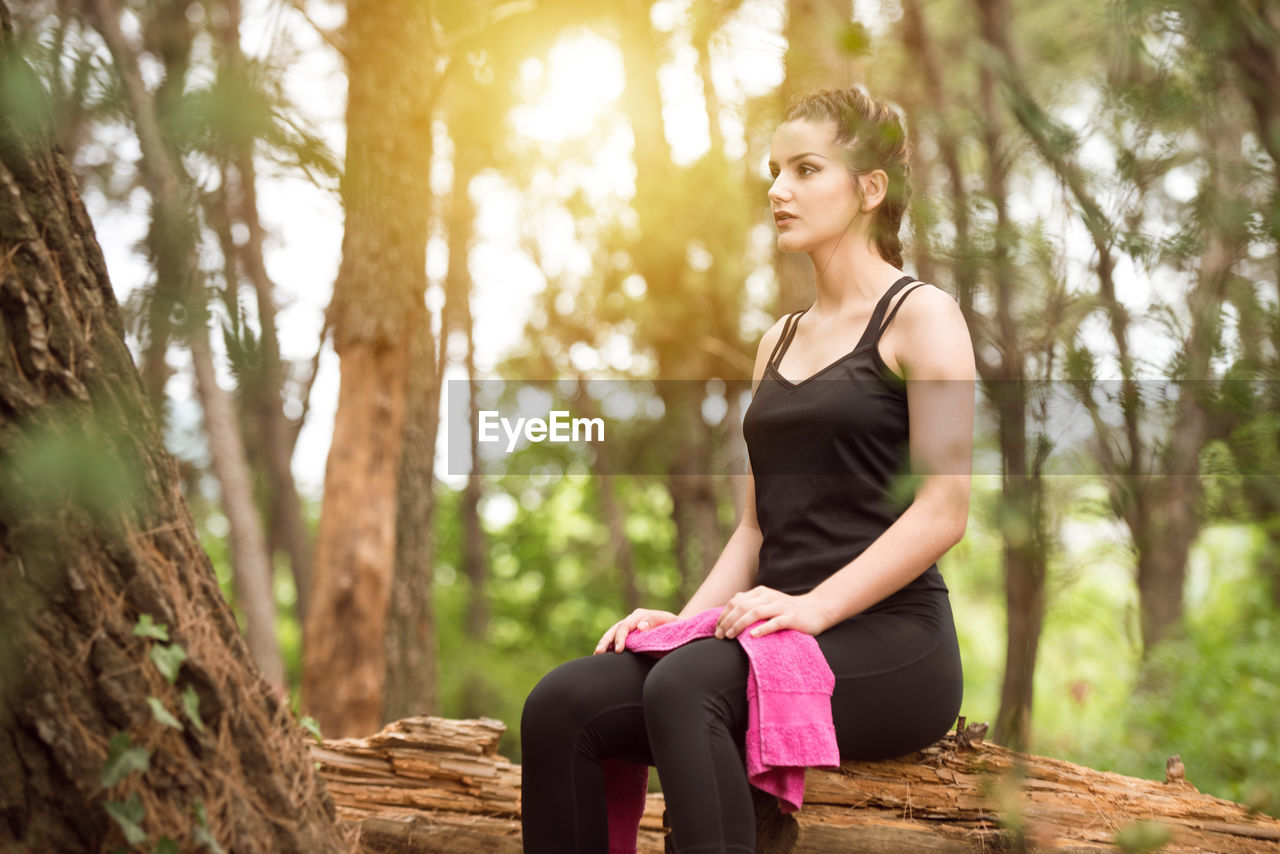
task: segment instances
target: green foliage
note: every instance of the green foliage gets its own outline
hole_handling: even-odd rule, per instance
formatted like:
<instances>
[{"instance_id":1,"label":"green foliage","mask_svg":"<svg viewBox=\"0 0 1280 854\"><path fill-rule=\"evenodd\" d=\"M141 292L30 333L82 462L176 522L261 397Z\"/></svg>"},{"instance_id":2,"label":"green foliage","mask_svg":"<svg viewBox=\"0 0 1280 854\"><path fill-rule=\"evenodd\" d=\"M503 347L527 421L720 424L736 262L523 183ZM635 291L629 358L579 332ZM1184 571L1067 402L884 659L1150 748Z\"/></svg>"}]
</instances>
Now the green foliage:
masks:
<instances>
[{"instance_id":1,"label":"green foliage","mask_svg":"<svg viewBox=\"0 0 1280 854\"><path fill-rule=\"evenodd\" d=\"M154 622L152 617L149 613L145 613L140 616L133 630L133 635L140 637L148 637L167 642L169 639L167 628L167 624L158 624Z\"/></svg>"},{"instance_id":2,"label":"green foliage","mask_svg":"<svg viewBox=\"0 0 1280 854\"><path fill-rule=\"evenodd\" d=\"M319 745L323 740L318 722L313 716L304 716L299 721L300 726L310 734Z\"/></svg>"},{"instance_id":3,"label":"green foliage","mask_svg":"<svg viewBox=\"0 0 1280 854\"><path fill-rule=\"evenodd\" d=\"M100 782L104 788L112 788L134 772L144 773L150 770L151 750L133 747L128 732L122 731L115 734L109 742L108 754L100 773ZM106 802L103 807L121 829L129 846L139 846L149 841L148 835L141 825L145 817L145 808L138 794L135 790L125 801ZM181 645L152 643L148 656L171 685L175 682L186 653ZM192 806L196 824L192 829L193 840L218 854L225 854L209 831L205 809L202 802L198 801ZM135 636L168 641L167 625L155 623L151 614L140 614L133 631ZM155 721L163 726L182 731L185 727L158 697L148 696L146 700ZM199 713L199 699L193 685L187 685L180 698L184 712L199 733L206 729ZM153 854L172 854L180 850L178 844L170 837L162 836L151 850Z\"/></svg>"},{"instance_id":4,"label":"green foliage","mask_svg":"<svg viewBox=\"0 0 1280 854\"><path fill-rule=\"evenodd\" d=\"M136 771L145 772L149 767L151 752L145 748L133 747L128 732L118 732L109 742L108 756L100 773L100 783L105 789L114 786L127 775Z\"/></svg>"},{"instance_id":5,"label":"green foliage","mask_svg":"<svg viewBox=\"0 0 1280 854\"><path fill-rule=\"evenodd\" d=\"M1276 781L1280 779L1280 733L1275 726L1275 709L1280 707L1280 615L1271 604L1265 580L1252 571L1258 538L1235 526L1205 532L1203 546L1193 556L1194 570L1187 589L1198 606L1189 609L1182 632L1159 643L1108 710L1113 720L1104 728L1082 734L1076 759L1094 767L1152 779L1164 779L1165 758L1177 752L1183 759L1188 780L1201 790L1232 800L1275 809Z\"/></svg>"},{"instance_id":6,"label":"green foliage","mask_svg":"<svg viewBox=\"0 0 1280 854\"><path fill-rule=\"evenodd\" d=\"M68 518L64 512L67 504L79 508L100 524L111 526L119 512L139 500L144 492L138 473L130 463L135 439L126 432L136 419L105 412L90 424L74 408L51 406L40 421L20 423L13 436L6 440L4 463L0 468L0 508L7 505L14 518L42 516Z\"/></svg>"},{"instance_id":7,"label":"green foliage","mask_svg":"<svg viewBox=\"0 0 1280 854\"><path fill-rule=\"evenodd\" d=\"M184 729L182 723L166 708L161 700L155 697L148 696L147 701L152 711L154 719L162 724L180 730Z\"/></svg>"},{"instance_id":8,"label":"green foliage","mask_svg":"<svg viewBox=\"0 0 1280 854\"><path fill-rule=\"evenodd\" d=\"M199 712L199 698L195 691L194 686L188 685L182 695L182 703L184 712L186 716L191 722L197 731L203 733L205 730L204 724Z\"/></svg>"},{"instance_id":9,"label":"green foliage","mask_svg":"<svg viewBox=\"0 0 1280 854\"><path fill-rule=\"evenodd\" d=\"M133 792L124 802L108 802L103 805L108 814L122 830L128 843L132 845L139 845L146 841L147 835L140 825L145 817L145 809L137 792Z\"/></svg>"},{"instance_id":10,"label":"green foliage","mask_svg":"<svg viewBox=\"0 0 1280 854\"><path fill-rule=\"evenodd\" d=\"M165 645L153 645L149 653L150 657L162 674L171 684L175 682L182 664L186 660L187 656L185 649L177 643Z\"/></svg>"},{"instance_id":11,"label":"green foliage","mask_svg":"<svg viewBox=\"0 0 1280 854\"><path fill-rule=\"evenodd\" d=\"M626 612L623 577L612 559L599 501L602 478L569 476L540 479L530 476L509 476L489 483L481 516L500 521L484 523L490 540L489 563L491 571L483 592L490 615L486 637L474 640L465 632L472 585L462 572L458 505L462 493L440 487L434 517L437 524L434 599L437 631L438 693L442 715L484 714L518 722L524 699L540 677L554 666L573 657L589 655L603 631ZM674 532L666 490L653 478L617 478L613 483L617 502L627 512L625 525L642 601L651 607L678 608L680 582L673 558ZM502 746L507 755L518 756L518 733L511 726ZM468 696L476 692L490 700L484 709L468 708Z\"/></svg>"}]
</instances>

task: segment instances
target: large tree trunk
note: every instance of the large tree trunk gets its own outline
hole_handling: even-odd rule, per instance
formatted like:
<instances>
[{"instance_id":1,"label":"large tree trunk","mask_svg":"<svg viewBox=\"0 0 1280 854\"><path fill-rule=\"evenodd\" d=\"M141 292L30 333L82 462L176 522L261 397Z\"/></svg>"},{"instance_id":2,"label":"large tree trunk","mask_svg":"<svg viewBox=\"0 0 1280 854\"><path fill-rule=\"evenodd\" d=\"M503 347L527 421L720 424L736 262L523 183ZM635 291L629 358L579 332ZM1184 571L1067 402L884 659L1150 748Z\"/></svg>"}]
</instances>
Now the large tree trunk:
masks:
<instances>
[{"instance_id":1,"label":"large tree trunk","mask_svg":"<svg viewBox=\"0 0 1280 854\"><path fill-rule=\"evenodd\" d=\"M339 399L325 476L323 505L314 559L312 597L305 626L304 696L326 735L368 735L381 723L385 679L387 613L395 555L398 486L408 389L410 342L424 308L431 129L428 83L432 78L433 37L428 6L408 0L353 0L348 5L345 45L348 62L347 145L343 191L346 220L342 260L330 308L335 348L342 362Z\"/></svg>"},{"instance_id":2,"label":"large tree trunk","mask_svg":"<svg viewBox=\"0 0 1280 854\"><path fill-rule=\"evenodd\" d=\"M303 732L255 667L217 582L180 491L176 462L164 449L140 377L131 359L102 254L66 158L52 147L42 88L14 51L9 9L0 2L0 183L0 485L0 742L0 849L42 851L105 850L125 842L105 805L131 802L140 830L153 846L166 836L192 851L205 828L226 851L336 852L348 849L333 822L333 806L303 746ZM103 768L126 736L140 767ZM167 627L168 641L133 633L142 614ZM156 662L176 653L171 643L186 655L167 679ZM178 719L176 728L154 717L152 698ZM207 822L192 812L202 805Z\"/></svg>"}]
</instances>

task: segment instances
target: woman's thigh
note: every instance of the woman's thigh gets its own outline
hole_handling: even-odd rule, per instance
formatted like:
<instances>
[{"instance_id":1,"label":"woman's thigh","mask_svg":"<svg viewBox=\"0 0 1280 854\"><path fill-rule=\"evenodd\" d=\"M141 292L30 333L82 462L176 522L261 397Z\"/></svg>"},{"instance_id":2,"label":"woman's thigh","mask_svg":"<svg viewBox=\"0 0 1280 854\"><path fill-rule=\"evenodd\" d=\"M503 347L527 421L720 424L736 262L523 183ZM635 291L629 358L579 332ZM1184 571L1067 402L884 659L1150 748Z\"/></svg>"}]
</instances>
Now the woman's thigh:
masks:
<instances>
[{"instance_id":1,"label":"woman's thigh","mask_svg":"<svg viewBox=\"0 0 1280 854\"><path fill-rule=\"evenodd\" d=\"M644 681L657 660L647 655L626 651L620 653L610 652L573 659L558 666L544 676L526 698L522 716L522 742L529 741L535 750L538 742L549 748L557 741L567 740L578 750L595 758L615 758L647 764L651 762L644 722L643 705Z\"/></svg>"},{"instance_id":2,"label":"woman's thigh","mask_svg":"<svg viewBox=\"0 0 1280 854\"><path fill-rule=\"evenodd\" d=\"M877 611L856 615L816 637L836 679L831 707L841 756L846 759L876 759L900 756L928 746L946 734L959 712L963 689L961 662L949 601L942 599L939 605L911 612Z\"/></svg>"}]
</instances>

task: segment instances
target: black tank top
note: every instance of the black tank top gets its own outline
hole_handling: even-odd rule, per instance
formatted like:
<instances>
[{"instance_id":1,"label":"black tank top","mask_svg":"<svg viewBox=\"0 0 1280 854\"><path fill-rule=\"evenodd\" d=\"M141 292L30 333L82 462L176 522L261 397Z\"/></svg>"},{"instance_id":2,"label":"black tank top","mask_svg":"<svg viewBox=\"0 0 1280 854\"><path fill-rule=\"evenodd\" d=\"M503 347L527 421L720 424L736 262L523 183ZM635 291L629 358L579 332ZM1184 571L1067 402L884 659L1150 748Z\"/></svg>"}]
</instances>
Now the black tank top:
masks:
<instances>
[{"instance_id":1,"label":"black tank top","mask_svg":"<svg viewBox=\"0 0 1280 854\"><path fill-rule=\"evenodd\" d=\"M778 366L790 343L803 310L789 315L742 423L754 479L757 515L763 535L756 583L792 594L806 593L861 553L900 516L912 500L913 487L904 477L909 471L907 384L885 365L877 350L881 335L913 288L908 290L885 318L892 297L915 279L906 275L894 283L880 299L856 348L806 379L793 382L780 375ZM867 610L875 610L948 590L935 563L904 587Z\"/></svg>"}]
</instances>

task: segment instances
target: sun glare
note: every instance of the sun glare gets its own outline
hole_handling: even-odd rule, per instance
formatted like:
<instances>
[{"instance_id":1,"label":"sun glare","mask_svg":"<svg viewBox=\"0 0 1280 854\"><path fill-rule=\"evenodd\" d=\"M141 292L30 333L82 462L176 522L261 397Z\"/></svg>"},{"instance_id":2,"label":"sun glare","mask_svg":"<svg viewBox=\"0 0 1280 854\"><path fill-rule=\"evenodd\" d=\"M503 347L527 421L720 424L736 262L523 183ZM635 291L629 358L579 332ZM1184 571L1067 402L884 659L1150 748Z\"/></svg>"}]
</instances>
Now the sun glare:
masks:
<instances>
[{"instance_id":1,"label":"sun glare","mask_svg":"<svg viewBox=\"0 0 1280 854\"><path fill-rule=\"evenodd\" d=\"M622 94L624 79L621 54L612 42L593 33L584 31L561 39L552 49L545 63L539 58L529 58L521 67L520 84L526 93L527 103L511 111L513 125L518 134L545 142L556 142L588 133L597 119Z\"/></svg>"}]
</instances>

